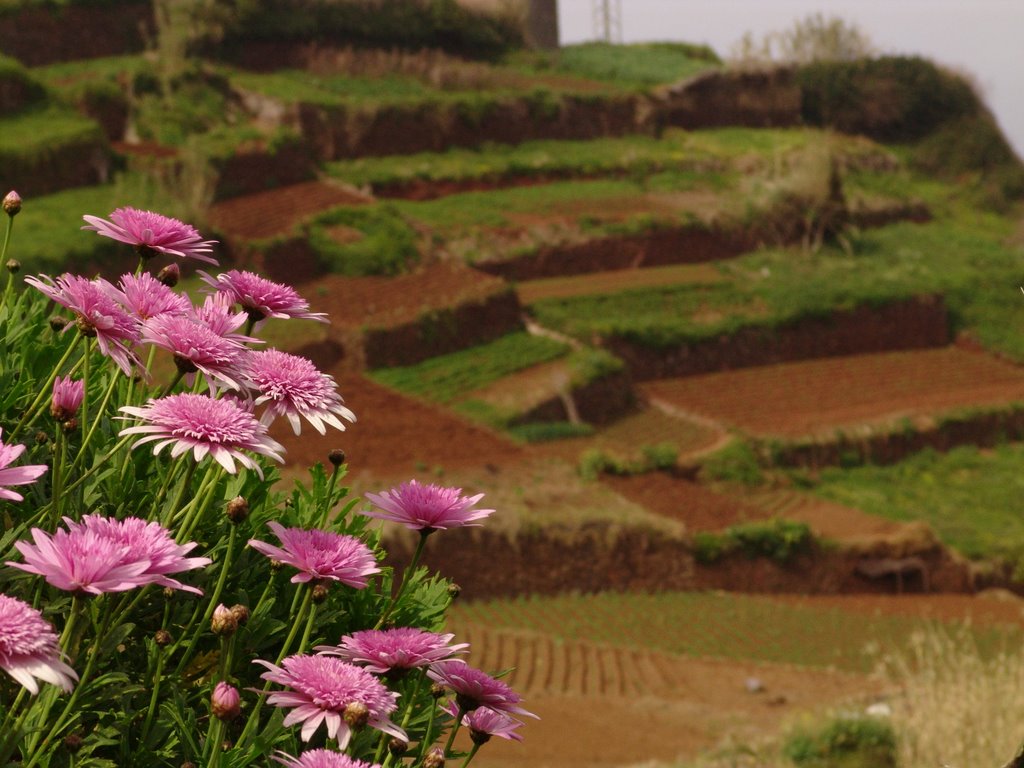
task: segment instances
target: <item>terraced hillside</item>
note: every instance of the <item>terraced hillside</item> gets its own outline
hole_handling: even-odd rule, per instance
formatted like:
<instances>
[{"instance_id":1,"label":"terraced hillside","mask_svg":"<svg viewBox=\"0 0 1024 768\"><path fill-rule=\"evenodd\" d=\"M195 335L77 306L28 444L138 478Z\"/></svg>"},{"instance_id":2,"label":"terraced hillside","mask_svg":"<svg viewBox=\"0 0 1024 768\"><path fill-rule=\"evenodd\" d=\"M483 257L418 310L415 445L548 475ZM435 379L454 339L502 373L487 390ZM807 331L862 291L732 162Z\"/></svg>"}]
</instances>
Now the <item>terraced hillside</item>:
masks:
<instances>
[{"instance_id":1,"label":"terraced hillside","mask_svg":"<svg viewBox=\"0 0 1024 768\"><path fill-rule=\"evenodd\" d=\"M638 758L630 745L598 745L610 721L641 719L650 726L651 760L689 758L729 734L755 743L800 711L872 697L862 645L883 640L896 648L933 619L976 618L983 644L1019 636L1018 604L920 592L1019 586L1021 555L1012 470L1024 430L1020 207L1024 171L967 85L927 62L899 59L754 73L732 70L698 47L572 47L555 54L503 50L470 60L463 51L337 47L253 38L232 30L175 80L132 44L80 62L0 59L0 187L17 186L26 198L12 254L28 275L76 266L119 272L125 254L76 228L78 216L133 205L183 217L223 242L231 263L296 285L331 326L268 325L273 343L305 354L333 376L358 420L343 433L294 435L275 425L296 473L342 446L359 492L416 475L486 493L505 518L441 554L451 568L481 569L474 547L520 570L482 578L481 594L726 587L764 592L863 593L830 600L703 593L553 597L460 605L452 622L491 670L517 666L511 681L539 703L547 731L480 756L480 766L615 765ZM820 110L829 78L855 78L893 101L872 112L851 92ZM765 696L745 691L749 676L765 681Z\"/></svg>"}]
</instances>

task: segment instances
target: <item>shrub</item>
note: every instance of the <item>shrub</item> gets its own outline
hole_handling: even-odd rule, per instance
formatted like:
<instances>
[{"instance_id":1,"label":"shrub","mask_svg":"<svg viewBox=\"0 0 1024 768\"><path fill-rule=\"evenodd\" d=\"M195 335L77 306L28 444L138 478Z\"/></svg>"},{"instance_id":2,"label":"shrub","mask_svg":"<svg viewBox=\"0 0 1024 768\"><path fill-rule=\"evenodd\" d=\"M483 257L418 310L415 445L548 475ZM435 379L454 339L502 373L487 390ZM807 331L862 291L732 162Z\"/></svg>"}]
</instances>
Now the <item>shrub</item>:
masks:
<instances>
[{"instance_id":1,"label":"shrub","mask_svg":"<svg viewBox=\"0 0 1024 768\"><path fill-rule=\"evenodd\" d=\"M802 768L897 768L897 742L895 733L889 722L875 717L850 715L840 715L816 727L798 729L789 735L783 747L783 755Z\"/></svg>"},{"instance_id":2,"label":"shrub","mask_svg":"<svg viewBox=\"0 0 1024 768\"><path fill-rule=\"evenodd\" d=\"M398 210L389 203L366 208L338 208L317 217L309 227L309 243L329 271L350 276L393 275L404 271L419 260L416 234ZM358 237L350 241L339 239L334 228L345 228L356 231Z\"/></svg>"},{"instance_id":3,"label":"shrub","mask_svg":"<svg viewBox=\"0 0 1024 768\"><path fill-rule=\"evenodd\" d=\"M796 555L807 550L813 540L813 535L806 523L784 520L772 520L747 523L732 526L720 532L700 532L694 538L694 555L699 563L711 564L732 553L740 552L751 558L765 557L780 563L787 563Z\"/></svg>"},{"instance_id":4,"label":"shrub","mask_svg":"<svg viewBox=\"0 0 1024 768\"><path fill-rule=\"evenodd\" d=\"M747 443L741 440L734 440L723 448L707 457L702 464L701 473L704 477L715 481L736 483L750 486L759 485L763 479L761 468L757 457L752 447Z\"/></svg>"}]
</instances>

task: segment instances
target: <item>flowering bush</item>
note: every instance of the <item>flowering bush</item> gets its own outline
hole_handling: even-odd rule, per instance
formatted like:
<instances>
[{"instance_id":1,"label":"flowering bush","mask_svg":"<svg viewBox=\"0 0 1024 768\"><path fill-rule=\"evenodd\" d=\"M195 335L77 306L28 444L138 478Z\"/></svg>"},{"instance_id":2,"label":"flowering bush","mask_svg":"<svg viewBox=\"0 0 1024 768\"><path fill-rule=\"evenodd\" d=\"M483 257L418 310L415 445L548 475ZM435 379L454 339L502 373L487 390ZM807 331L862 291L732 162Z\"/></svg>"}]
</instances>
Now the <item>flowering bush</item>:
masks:
<instances>
[{"instance_id":1,"label":"flowering bush","mask_svg":"<svg viewBox=\"0 0 1024 768\"><path fill-rule=\"evenodd\" d=\"M176 260L153 276L147 271L152 258L213 261L213 245L190 226L158 214L121 207L107 220L85 215L86 228L136 248L140 269L115 283L76 275L15 277L21 265L6 260L7 278L0 300L0 514L0 675L0 765L39 766L441 766L446 758L471 758L491 736L520 740L521 699L509 686L462 661L469 648L443 632L446 609L457 592L447 580L418 565L426 539L448 528L477 524L493 512L458 490L410 482L355 501L346 498L344 453L336 450L288 493L279 489L277 468L285 449L268 434L268 426L280 416L299 434L303 419L321 433L356 422L330 378L305 358L265 349L253 334L265 321L323 321L294 290L241 271L202 277L209 293L200 303L173 289L182 268ZM408 568L398 575L384 565L378 517L419 531L419 545ZM3 261L21 200L7 196ZM463 752L455 747L460 728L471 735Z\"/></svg>"}]
</instances>

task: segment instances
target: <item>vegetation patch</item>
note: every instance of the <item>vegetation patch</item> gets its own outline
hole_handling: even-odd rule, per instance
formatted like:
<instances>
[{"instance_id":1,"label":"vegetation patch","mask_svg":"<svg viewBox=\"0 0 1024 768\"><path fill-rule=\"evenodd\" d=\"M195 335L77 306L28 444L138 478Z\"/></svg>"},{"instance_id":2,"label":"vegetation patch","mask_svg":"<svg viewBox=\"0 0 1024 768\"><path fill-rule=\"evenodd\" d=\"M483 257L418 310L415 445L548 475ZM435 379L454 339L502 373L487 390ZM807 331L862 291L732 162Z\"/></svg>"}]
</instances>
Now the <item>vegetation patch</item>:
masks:
<instances>
[{"instance_id":1,"label":"vegetation patch","mask_svg":"<svg viewBox=\"0 0 1024 768\"><path fill-rule=\"evenodd\" d=\"M1019 471L1024 455L1024 447L1017 445L1001 445L989 451L970 446L957 448L942 455L929 449L891 466L866 466L844 469L824 469L816 476L797 474L797 478L817 494L832 501L897 521L923 520L929 524L946 544L975 559L1006 559L1024 570L1024 548L1016 542L1024 541L1024 524L1019 513L1019 500L1024 492L1024 479Z\"/></svg>"},{"instance_id":2,"label":"vegetation patch","mask_svg":"<svg viewBox=\"0 0 1024 768\"><path fill-rule=\"evenodd\" d=\"M740 553L749 558L765 557L784 565L800 553L808 551L814 539L807 523L781 520L759 521L731 526L720 532L703 531L696 534L693 541L694 555L698 563L713 564L735 553Z\"/></svg>"},{"instance_id":3,"label":"vegetation patch","mask_svg":"<svg viewBox=\"0 0 1024 768\"><path fill-rule=\"evenodd\" d=\"M387 204L377 206L339 207L315 217L307 227L309 245L320 260L327 271L348 276L392 275L405 271L420 259L416 233L399 209Z\"/></svg>"},{"instance_id":4,"label":"vegetation patch","mask_svg":"<svg viewBox=\"0 0 1024 768\"><path fill-rule=\"evenodd\" d=\"M581 44L564 46L556 52L524 52L516 54L512 61L535 71L552 71L573 74L592 79L640 88L680 81L707 69L721 65L721 60L709 46L674 42L659 42L622 45L599 42Z\"/></svg>"},{"instance_id":5,"label":"vegetation patch","mask_svg":"<svg viewBox=\"0 0 1024 768\"><path fill-rule=\"evenodd\" d=\"M782 754L800 768L896 768L898 762L897 736L889 720L872 716L838 715L821 723L799 727L788 734L782 749Z\"/></svg>"}]
</instances>

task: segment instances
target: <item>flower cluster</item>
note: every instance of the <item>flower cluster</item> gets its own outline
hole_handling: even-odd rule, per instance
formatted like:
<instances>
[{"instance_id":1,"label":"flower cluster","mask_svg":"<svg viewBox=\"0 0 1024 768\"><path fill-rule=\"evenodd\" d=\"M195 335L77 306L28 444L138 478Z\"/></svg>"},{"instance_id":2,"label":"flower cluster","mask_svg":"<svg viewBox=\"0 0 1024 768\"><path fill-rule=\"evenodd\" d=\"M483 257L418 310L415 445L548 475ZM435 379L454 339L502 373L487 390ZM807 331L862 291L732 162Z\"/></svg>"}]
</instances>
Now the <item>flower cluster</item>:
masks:
<instances>
[{"instance_id":1,"label":"flower cluster","mask_svg":"<svg viewBox=\"0 0 1024 768\"><path fill-rule=\"evenodd\" d=\"M0 310L14 309L33 328L19 336L0 326L0 340L38 344L0 403L0 424L13 425L0 449L0 506L26 499L12 488L34 485L30 499L12 514L0 613L0 668L25 690L5 702L0 761L46 766L77 752L113 764L131 750L153 763L213 765L271 760L292 768L377 768L398 763L421 768L472 755L491 736L519 740L521 699L511 688L461 660L470 647L439 631L452 586L418 566L427 537L440 530L478 524L494 511L478 507L482 494L464 496L461 489L411 482L367 496L367 508L339 504L347 491L336 483L346 472L344 448L328 453L333 473L314 467L312 483L286 497L263 472L270 462L284 463L284 448L268 431L279 417L300 435L303 421L323 436L329 426L342 432L356 420L331 377L302 356L260 347L253 333L269 318L327 321L292 289L238 269L217 276L201 273L209 291L200 304L173 290L181 271L176 262L151 276L145 262L157 254L212 263L212 243L187 224L149 211L120 207L106 219L86 215L87 229L136 248L141 269L114 282L69 274L25 278L32 291L0 293ZM421 533L418 549L401 575L386 564L374 518L398 523ZM55 704L56 689L38 698L41 682L72 695ZM52 317L40 294L71 313ZM455 745L463 727L473 742L472 752ZM273 534L276 544L249 537L248 528ZM123 742L115 751L107 741L113 728ZM61 342L73 326L86 339ZM27 450L46 464L21 462ZM10 196L9 218L22 201ZM121 688L147 695L118 696Z\"/></svg>"}]
</instances>

